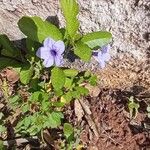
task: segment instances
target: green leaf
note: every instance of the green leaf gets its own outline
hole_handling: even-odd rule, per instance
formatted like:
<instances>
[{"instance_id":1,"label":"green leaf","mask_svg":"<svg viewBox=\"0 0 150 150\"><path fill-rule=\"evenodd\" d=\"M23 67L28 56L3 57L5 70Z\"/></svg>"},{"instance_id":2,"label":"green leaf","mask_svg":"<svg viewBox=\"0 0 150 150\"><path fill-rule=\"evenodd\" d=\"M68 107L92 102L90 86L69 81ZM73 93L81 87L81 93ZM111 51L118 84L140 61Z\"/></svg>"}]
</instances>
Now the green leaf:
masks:
<instances>
[{"instance_id":1,"label":"green leaf","mask_svg":"<svg viewBox=\"0 0 150 150\"><path fill-rule=\"evenodd\" d=\"M0 125L0 133L7 131L6 130L6 128L2 125Z\"/></svg>"},{"instance_id":2,"label":"green leaf","mask_svg":"<svg viewBox=\"0 0 150 150\"><path fill-rule=\"evenodd\" d=\"M1 111L0 114L0 121L4 115Z\"/></svg>"},{"instance_id":3,"label":"green leaf","mask_svg":"<svg viewBox=\"0 0 150 150\"><path fill-rule=\"evenodd\" d=\"M61 88L60 90L54 91L55 96L60 97L62 94L63 96L63 90Z\"/></svg>"},{"instance_id":4,"label":"green leaf","mask_svg":"<svg viewBox=\"0 0 150 150\"><path fill-rule=\"evenodd\" d=\"M32 78L30 82L30 86L34 91L38 91L41 87L38 85L39 81L39 79L37 78Z\"/></svg>"},{"instance_id":5,"label":"green leaf","mask_svg":"<svg viewBox=\"0 0 150 150\"><path fill-rule=\"evenodd\" d=\"M67 93L63 95L61 100L62 102L67 104L71 102L70 101L74 98L73 97L72 91L68 91Z\"/></svg>"},{"instance_id":6,"label":"green leaf","mask_svg":"<svg viewBox=\"0 0 150 150\"><path fill-rule=\"evenodd\" d=\"M16 67L20 66L19 62L9 58L1 57L0 58L0 69L2 69L6 67Z\"/></svg>"},{"instance_id":7,"label":"green leaf","mask_svg":"<svg viewBox=\"0 0 150 150\"><path fill-rule=\"evenodd\" d=\"M36 41L31 40L33 39L27 38L26 41L27 55L35 55L36 50L42 45L38 42Z\"/></svg>"},{"instance_id":8,"label":"green leaf","mask_svg":"<svg viewBox=\"0 0 150 150\"><path fill-rule=\"evenodd\" d=\"M20 75L20 79L21 83L27 85L30 81L33 75L33 67L28 65L28 66L23 67L21 70Z\"/></svg>"},{"instance_id":9,"label":"green leaf","mask_svg":"<svg viewBox=\"0 0 150 150\"><path fill-rule=\"evenodd\" d=\"M43 21L40 17L34 16L36 17L30 17L24 16L26 17L23 17L19 20L18 25L20 29L26 36L34 41L36 41L42 43L45 38L50 37L54 39L55 40L62 40L62 35L58 28L54 25L46 21Z\"/></svg>"},{"instance_id":10,"label":"green leaf","mask_svg":"<svg viewBox=\"0 0 150 150\"><path fill-rule=\"evenodd\" d=\"M68 89L70 89L72 85L73 81L72 77L70 80L70 78L66 78L65 84L64 87Z\"/></svg>"},{"instance_id":11,"label":"green leaf","mask_svg":"<svg viewBox=\"0 0 150 150\"><path fill-rule=\"evenodd\" d=\"M52 112L52 113L48 115L47 121L44 126L51 127L52 128L56 128L61 125L61 119L64 118L63 114L60 112Z\"/></svg>"},{"instance_id":12,"label":"green leaf","mask_svg":"<svg viewBox=\"0 0 150 150\"><path fill-rule=\"evenodd\" d=\"M21 108L22 112L25 113L29 111L30 110L30 106L28 104L24 104Z\"/></svg>"},{"instance_id":13,"label":"green leaf","mask_svg":"<svg viewBox=\"0 0 150 150\"><path fill-rule=\"evenodd\" d=\"M0 140L0 150L6 150L6 148L3 144L3 142L4 141Z\"/></svg>"},{"instance_id":14,"label":"green leaf","mask_svg":"<svg viewBox=\"0 0 150 150\"><path fill-rule=\"evenodd\" d=\"M85 61L89 61L91 59L92 53L91 49L85 44L79 41L80 42L77 42L75 46L74 53L78 56L83 60Z\"/></svg>"},{"instance_id":15,"label":"green leaf","mask_svg":"<svg viewBox=\"0 0 150 150\"><path fill-rule=\"evenodd\" d=\"M64 107L66 105L62 102L52 102L52 106L59 107Z\"/></svg>"},{"instance_id":16,"label":"green leaf","mask_svg":"<svg viewBox=\"0 0 150 150\"><path fill-rule=\"evenodd\" d=\"M74 77L78 75L78 71L74 69L65 69L64 72L67 77Z\"/></svg>"},{"instance_id":17,"label":"green leaf","mask_svg":"<svg viewBox=\"0 0 150 150\"><path fill-rule=\"evenodd\" d=\"M89 83L93 86L96 86L97 84L97 76L96 75L92 75L89 79Z\"/></svg>"},{"instance_id":18,"label":"green leaf","mask_svg":"<svg viewBox=\"0 0 150 150\"><path fill-rule=\"evenodd\" d=\"M65 123L64 126L63 130L64 134L65 135L67 139L71 136L73 135L74 131L74 129L72 125L68 123Z\"/></svg>"},{"instance_id":19,"label":"green leaf","mask_svg":"<svg viewBox=\"0 0 150 150\"><path fill-rule=\"evenodd\" d=\"M139 103L134 101L134 97L132 95L129 99L128 104L129 114L130 112L130 117L133 118L133 117L136 118L138 111L139 107L140 107Z\"/></svg>"},{"instance_id":20,"label":"green leaf","mask_svg":"<svg viewBox=\"0 0 150 150\"><path fill-rule=\"evenodd\" d=\"M57 91L63 88L63 87L65 83L65 78L66 78L64 73L62 69L60 68L55 67L54 69L53 67L51 74L51 78L52 84L55 90Z\"/></svg>"},{"instance_id":21,"label":"green leaf","mask_svg":"<svg viewBox=\"0 0 150 150\"><path fill-rule=\"evenodd\" d=\"M147 110L148 113L150 113L150 105L148 105L146 110Z\"/></svg>"},{"instance_id":22,"label":"green leaf","mask_svg":"<svg viewBox=\"0 0 150 150\"><path fill-rule=\"evenodd\" d=\"M62 0L60 1L62 10L66 21L66 29L71 38L74 39L76 35L76 33L79 27L79 22L77 18L77 16L79 12L79 7L76 1L77 0Z\"/></svg>"},{"instance_id":23,"label":"green leaf","mask_svg":"<svg viewBox=\"0 0 150 150\"><path fill-rule=\"evenodd\" d=\"M100 32L87 33L89 34L84 35L82 39L81 40L82 42L86 44L92 49L96 47L101 47L110 43L112 39L112 37L111 33L103 31L98 31Z\"/></svg>"},{"instance_id":24,"label":"green leaf","mask_svg":"<svg viewBox=\"0 0 150 150\"><path fill-rule=\"evenodd\" d=\"M91 77L91 72L87 71L84 73L84 77L87 78Z\"/></svg>"},{"instance_id":25,"label":"green leaf","mask_svg":"<svg viewBox=\"0 0 150 150\"><path fill-rule=\"evenodd\" d=\"M19 102L20 101L20 97L17 95L14 96L9 98L9 102L12 104L15 104Z\"/></svg>"},{"instance_id":26,"label":"green leaf","mask_svg":"<svg viewBox=\"0 0 150 150\"><path fill-rule=\"evenodd\" d=\"M46 101L50 98L49 97L48 93L40 91L37 91L33 93L29 99L31 102L39 102Z\"/></svg>"},{"instance_id":27,"label":"green leaf","mask_svg":"<svg viewBox=\"0 0 150 150\"><path fill-rule=\"evenodd\" d=\"M24 122L25 129L26 128L28 128L32 122L30 116L29 117L25 117Z\"/></svg>"},{"instance_id":28,"label":"green leaf","mask_svg":"<svg viewBox=\"0 0 150 150\"><path fill-rule=\"evenodd\" d=\"M79 86L74 88L80 95L85 96L89 94L88 88L87 90L85 87L81 87Z\"/></svg>"},{"instance_id":29,"label":"green leaf","mask_svg":"<svg viewBox=\"0 0 150 150\"><path fill-rule=\"evenodd\" d=\"M72 91L71 94L72 92L72 97L76 99L79 99L81 95L80 94L78 91Z\"/></svg>"},{"instance_id":30,"label":"green leaf","mask_svg":"<svg viewBox=\"0 0 150 150\"><path fill-rule=\"evenodd\" d=\"M0 46L1 44L3 48L1 52L2 55L7 56L18 59L19 60L21 60L21 54L20 50L16 48L6 35L2 34L4 35L0 35Z\"/></svg>"}]
</instances>

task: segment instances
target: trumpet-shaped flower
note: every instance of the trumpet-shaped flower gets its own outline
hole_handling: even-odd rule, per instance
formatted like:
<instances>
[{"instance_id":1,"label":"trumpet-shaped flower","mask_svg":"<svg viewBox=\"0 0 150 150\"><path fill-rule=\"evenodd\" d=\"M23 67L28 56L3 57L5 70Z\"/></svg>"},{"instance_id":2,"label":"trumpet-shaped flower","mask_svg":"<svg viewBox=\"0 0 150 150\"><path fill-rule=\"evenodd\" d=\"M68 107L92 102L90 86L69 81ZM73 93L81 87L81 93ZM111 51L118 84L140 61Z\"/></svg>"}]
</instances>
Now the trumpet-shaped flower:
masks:
<instances>
[{"instance_id":1,"label":"trumpet-shaped flower","mask_svg":"<svg viewBox=\"0 0 150 150\"><path fill-rule=\"evenodd\" d=\"M99 62L101 68L103 69L105 66L107 61L108 62L110 60L110 56L109 52L110 48L110 45L108 45L103 47L102 46L101 51L94 51L93 54L94 58Z\"/></svg>"},{"instance_id":2,"label":"trumpet-shaped flower","mask_svg":"<svg viewBox=\"0 0 150 150\"><path fill-rule=\"evenodd\" d=\"M45 39L43 45L43 47L41 47L37 50L36 55L40 58L44 60L43 63L44 66L47 67L47 68L53 66L51 65L60 66L62 63L63 58L62 55L65 49L65 46L63 41L54 41L51 37L50 39L49 37Z\"/></svg>"}]
</instances>

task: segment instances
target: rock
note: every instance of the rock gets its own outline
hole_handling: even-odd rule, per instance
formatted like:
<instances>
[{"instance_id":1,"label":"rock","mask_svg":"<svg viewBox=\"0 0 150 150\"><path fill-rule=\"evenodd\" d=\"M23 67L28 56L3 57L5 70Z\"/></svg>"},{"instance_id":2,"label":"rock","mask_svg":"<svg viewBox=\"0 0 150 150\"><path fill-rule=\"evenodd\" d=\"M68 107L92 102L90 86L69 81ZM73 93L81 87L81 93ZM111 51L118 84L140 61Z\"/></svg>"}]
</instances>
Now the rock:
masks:
<instances>
[{"instance_id":1,"label":"rock","mask_svg":"<svg viewBox=\"0 0 150 150\"><path fill-rule=\"evenodd\" d=\"M100 30L105 30L110 31L113 35L112 54L113 56L120 55L125 52L132 54L135 58L139 60L147 58L147 50L149 46L149 39L147 35L149 35L150 27L149 28L150 18L149 14L150 10L150 4L149 0L141 0L137 1L133 0L128 1L128 0L121 1L115 0L100 0L102 1L94 0L88 0L84 1L82 0L78 0L80 7L80 12L79 19L81 22L81 31L82 33ZM27 0L29 1L23 0L2 0L0 3L0 32L8 35L12 40L16 40L20 39L25 36L19 31L17 24L18 20L24 15L34 16L35 15L42 17L44 19L48 18L50 21L52 17L56 22L56 16L57 14L60 24L60 26L64 26L64 19L62 16L59 5L59 1L49 0Z\"/></svg>"}]
</instances>

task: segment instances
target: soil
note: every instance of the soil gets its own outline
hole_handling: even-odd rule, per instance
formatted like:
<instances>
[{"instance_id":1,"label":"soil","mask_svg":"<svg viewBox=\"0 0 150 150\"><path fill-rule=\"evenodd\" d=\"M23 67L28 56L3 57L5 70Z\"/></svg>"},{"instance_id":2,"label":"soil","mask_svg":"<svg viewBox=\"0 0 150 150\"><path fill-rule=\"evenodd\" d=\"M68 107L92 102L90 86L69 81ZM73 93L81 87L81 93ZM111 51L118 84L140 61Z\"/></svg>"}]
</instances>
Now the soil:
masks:
<instances>
[{"instance_id":1,"label":"soil","mask_svg":"<svg viewBox=\"0 0 150 150\"><path fill-rule=\"evenodd\" d=\"M72 123L75 128L81 129L80 138L81 142L84 146L86 150L150 150L150 120L147 116L147 112L146 110L147 106L150 102L150 71L149 62L137 62L131 57L127 56L123 56L123 58L117 59L112 60L107 66L104 70L100 70L96 69L96 73L100 78L100 80L98 88L92 89L96 95L90 95L82 100L77 100L67 107L65 112L66 114L66 119ZM14 92L15 86L18 79L18 75L11 71L6 69L1 74L1 78L6 78L10 83L10 95ZM129 114L128 105L128 100L130 96L134 97L135 101L139 103L140 107L138 110L137 116L135 118L131 118ZM8 138L5 134L2 138L6 140L15 138L13 134L10 132ZM0 102L0 110L4 110L8 106L3 105L3 100L1 97ZM55 147L54 149L58 150L57 145L60 139L54 138ZM16 121L12 118L16 118L17 110L13 117L10 113L10 119ZM53 149L53 147L48 147L45 149ZM26 148L31 149L29 145L27 145ZM56 130L51 132L56 133ZM19 147L19 150L24 149Z\"/></svg>"},{"instance_id":2,"label":"soil","mask_svg":"<svg viewBox=\"0 0 150 150\"><path fill-rule=\"evenodd\" d=\"M116 91L103 89L98 97L94 99L89 98L86 100L88 100L90 104L90 108L92 112L91 116L95 124L98 131L99 136L97 137L93 134L91 128L85 123L84 129L80 137L83 142L87 147L87 150L121 150L137 150L146 149L150 148L150 138L148 130L144 127L144 123L148 123L146 122L150 120L146 120L146 115L143 110L146 108L141 108L142 110L140 111L135 119L130 119L128 113L127 106L127 102L128 96L132 93L128 93L121 91Z\"/></svg>"}]
</instances>

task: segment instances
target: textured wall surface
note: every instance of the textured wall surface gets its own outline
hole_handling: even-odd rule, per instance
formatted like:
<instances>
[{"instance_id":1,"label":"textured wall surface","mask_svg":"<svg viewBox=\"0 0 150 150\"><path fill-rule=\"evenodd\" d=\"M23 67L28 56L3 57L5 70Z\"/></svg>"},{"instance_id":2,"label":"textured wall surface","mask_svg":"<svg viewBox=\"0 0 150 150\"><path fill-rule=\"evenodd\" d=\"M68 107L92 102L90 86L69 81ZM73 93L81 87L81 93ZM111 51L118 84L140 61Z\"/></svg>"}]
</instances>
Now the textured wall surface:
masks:
<instances>
[{"instance_id":1,"label":"textured wall surface","mask_svg":"<svg viewBox=\"0 0 150 150\"><path fill-rule=\"evenodd\" d=\"M80 13L79 18L81 22L81 26L80 31L83 32L87 32L101 30L105 30L110 31L113 35L112 52L114 56L118 54L121 55L125 53L129 53L135 58L139 60L143 60L148 59L149 50L150 42L150 0L78 0L79 2L81 12ZM17 27L17 23L20 17L26 15L32 16L37 15L45 19L50 16L58 16L59 21L61 22L60 26L64 26L64 20L61 14L59 7L59 0L0 0L0 33L4 33L8 35L12 40L17 40L22 38L23 36Z\"/></svg>"}]
</instances>

